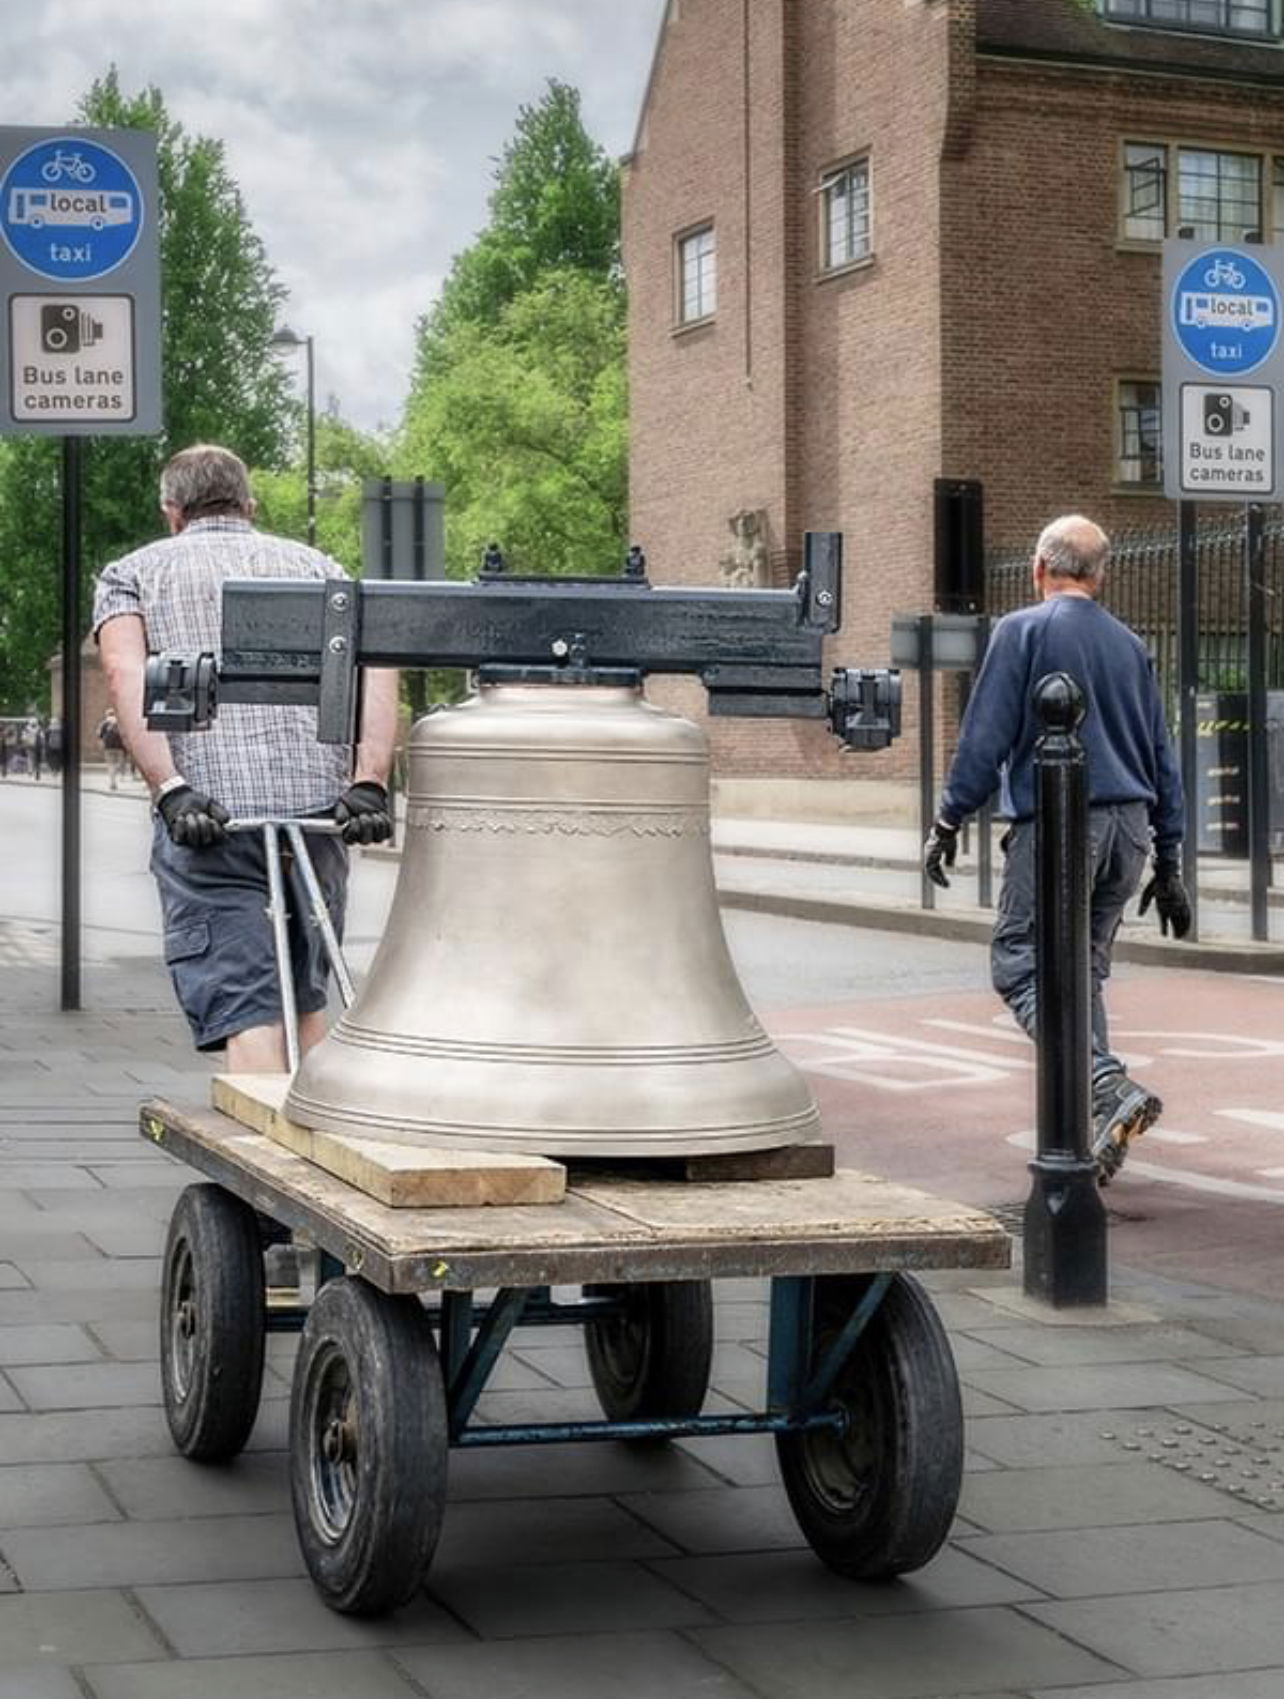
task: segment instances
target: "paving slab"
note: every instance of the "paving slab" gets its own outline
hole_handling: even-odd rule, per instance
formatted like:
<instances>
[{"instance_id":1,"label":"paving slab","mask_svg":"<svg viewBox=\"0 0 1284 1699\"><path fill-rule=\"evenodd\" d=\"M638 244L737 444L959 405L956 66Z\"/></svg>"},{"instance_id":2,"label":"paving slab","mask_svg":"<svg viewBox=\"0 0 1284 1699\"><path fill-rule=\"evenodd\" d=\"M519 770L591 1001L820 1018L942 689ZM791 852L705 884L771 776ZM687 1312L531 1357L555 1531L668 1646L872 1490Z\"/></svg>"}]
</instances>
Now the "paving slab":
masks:
<instances>
[{"instance_id":1,"label":"paving slab","mask_svg":"<svg viewBox=\"0 0 1284 1699\"><path fill-rule=\"evenodd\" d=\"M566 1564L598 1557L618 1559L646 1558L672 1555L674 1548L669 1542L607 1498L589 1499L572 1498L508 1503L473 1502L451 1505L447 1513L435 1564L448 1569L518 1561L523 1565Z\"/></svg>"},{"instance_id":2,"label":"paving slab","mask_svg":"<svg viewBox=\"0 0 1284 1699\"><path fill-rule=\"evenodd\" d=\"M999 1329L986 1328L973 1333L971 1338L991 1343L1010 1355L1042 1367L1087 1364L1162 1362L1186 1363L1205 1358L1233 1358L1245 1355L1241 1348L1192 1328L1158 1325L1132 1325L1117 1327L1084 1326L1075 1329L1030 1325L1014 1325Z\"/></svg>"},{"instance_id":3,"label":"paving slab","mask_svg":"<svg viewBox=\"0 0 1284 1699\"><path fill-rule=\"evenodd\" d=\"M865 1583L849 1580L830 1571L811 1551L779 1551L653 1561L646 1566L657 1575L708 1606L719 1617L735 1623L804 1623L812 1619L875 1616L1010 1603L1044 1596L1040 1589L950 1544L926 1567L892 1582Z\"/></svg>"},{"instance_id":4,"label":"paving slab","mask_svg":"<svg viewBox=\"0 0 1284 1699\"><path fill-rule=\"evenodd\" d=\"M691 1491L707 1489L718 1483L710 1469L679 1446L642 1446L611 1442L541 1445L536 1455L529 1447L491 1448L453 1452L449 1460L448 1489L450 1501L615 1495L651 1491Z\"/></svg>"},{"instance_id":5,"label":"paving slab","mask_svg":"<svg viewBox=\"0 0 1284 1699\"><path fill-rule=\"evenodd\" d=\"M658 1492L626 1495L620 1500L639 1520L656 1529L682 1551L692 1553L782 1549L801 1546L805 1543L782 1486L771 1484L675 1494Z\"/></svg>"},{"instance_id":6,"label":"paving slab","mask_svg":"<svg viewBox=\"0 0 1284 1699\"><path fill-rule=\"evenodd\" d=\"M1237 1398L1236 1389L1209 1375L1162 1363L1087 1365L1078 1367L980 1371L972 1377L974 1385L984 1394L1029 1412L1105 1408L1125 1409L1142 1406L1230 1402Z\"/></svg>"},{"instance_id":7,"label":"paving slab","mask_svg":"<svg viewBox=\"0 0 1284 1699\"><path fill-rule=\"evenodd\" d=\"M120 1512L87 1465L83 1463L64 1463L35 1465L6 1462L0 1469L0 1530L67 1524L78 1524L119 1520ZM7 1541L9 1535L0 1533L0 1539Z\"/></svg>"},{"instance_id":8,"label":"paving slab","mask_svg":"<svg viewBox=\"0 0 1284 1699\"><path fill-rule=\"evenodd\" d=\"M1277 1543L1240 1524L1227 1520L1130 1527L1079 1528L1052 1533L1028 1533L972 1537L960 1542L965 1551L1059 1599L1182 1590L1284 1579L1284 1543Z\"/></svg>"},{"instance_id":9,"label":"paving slab","mask_svg":"<svg viewBox=\"0 0 1284 1699\"><path fill-rule=\"evenodd\" d=\"M178 1455L104 1461L96 1466L101 1479L129 1518L138 1521L274 1514L285 1514L291 1510L286 1452L252 1451L216 1468L196 1464Z\"/></svg>"},{"instance_id":10,"label":"paving slab","mask_svg":"<svg viewBox=\"0 0 1284 1699\"><path fill-rule=\"evenodd\" d=\"M159 1259L115 1260L99 1257L96 1263L88 1263L84 1258L62 1259L29 1258L15 1261L32 1288L42 1292L75 1291L96 1283L107 1284L113 1292L138 1291L158 1292L161 1278Z\"/></svg>"},{"instance_id":11,"label":"paving slab","mask_svg":"<svg viewBox=\"0 0 1284 1699\"><path fill-rule=\"evenodd\" d=\"M501 1646L442 1647L398 1654L398 1662L436 1699L576 1699L762 1699L674 1633L638 1633L513 1640Z\"/></svg>"},{"instance_id":12,"label":"paving slab","mask_svg":"<svg viewBox=\"0 0 1284 1699\"><path fill-rule=\"evenodd\" d=\"M0 1291L0 1325L43 1322L94 1322L100 1319L151 1319L155 1326L160 1294L155 1290L116 1291L108 1282L101 1281L94 1288L63 1291L39 1291L29 1286L13 1291Z\"/></svg>"},{"instance_id":13,"label":"paving slab","mask_svg":"<svg viewBox=\"0 0 1284 1699\"><path fill-rule=\"evenodd\" d=\"M509 1640L526 1636L577 1635L706 1624L717 1620L705 1606L678 1590L641 1563L613 1560L603 1555L592 1561L512 1566L498 1562L469 1568L455 1567L438 1557L429 1576L429 1593L484 1640Z\"/></svg>"},{"instance_id":14,"label":"paving slab","mask_svg":"<svg viewBox=\"0 0 1284 1699\"><path fill-rule=\"evenodd\" d=\"M133 1587L151 1584L298 1576L303 1572L293 1519L285 1514L247 1517L218 1517L195 1521L124 1522L86 1526L15 1530L5 1535L5 1556L29 1593L60 1592L91 1586Z\"/></svg>"},{"instance_id":15,"label":"paving slab","mask_svg":"<svg viewBox=\"0 0 1284 1699\"><path fill-rule=\"evenodd\" d=\"M1091 1466L1007 1469L966 1479L960 1503L961 1514L989 1532L1031 1529L1083 1528L1147 1522L1180 1521L1202 1517L1214 1518L1226 1514L1226 1499L1212 1487L1146 1460L1104 1470Z\"/></svg>"},{"instance_id":16,"label":"paving slab","mask_svg":"<svg viewBox=\"0 0 1284 1699\"><path fill-rule=\"evenodd\" d=\"M156 1409L122 1408L106 1410L0 1415L0 1455L8 1465L52 1461L82 1461L173 1453L173 1443L162 1415Z\"/></svg>"},{"instance_id":17,"label":"paving slab","mask_svg":"<svg viewBox=\"0 0 1284 1699\"><path fill-rule=\"evenodd\" d=\"M969 1449L999 1464L1018 1469L1050 1465L1122 1465L1137 1461L1135 1455L1121 1449L1120 1435L1139 1421L1160 1422L1169 1418L1168 1411L1140 1410L1092 1410L1075 1412L979 1417L966 1424Z\"/></svg>"},{"instance_id":18,"label":"paving slab","mask_svg":"<svg viewBox=\"0 0 1284 1699\"><path fill-rule=\"evenodd\" d=\"M1210 1365L1207 1371L1228 1386L1243 1392L1255 1393L1264 1398L1284 1398L1284 1355L1260 1356L1252 1358L1243 1357L1220 1362L1214 1367Z\"/></svg>"},{"instance_id":19,"label":"paving slab","mask_svg":"<svg viewBox=\"0 0 1284 1699\"><path fill-rule=\"evenodd\" d=\"M309 1579L281 1579L193 1585L148 1586L137 1590L138 1601L178 1655L185 1658L213 1658L233 1647L242 1655L351 1649L399 1648L470 1640L469 1632L437 1603L422 1593L394 1615L369 1621L331 1611L323 1602Z\"/></svg>"},{"instance_id":20,"label":"paving slab","mask_svg":"<svg viewBox=\"0 0 1284 1699\"><path fill-rule=\"evenodd\" d=\"M15 1412L24 1409L23 1402L19 1396L16 1389L4 1373L0 1373L0 1412Z\"/></svg>"},{"instance_id":21,"label":"paving slab","mask_svg":"<svg viewBox=\"0 0 1284 1699\"><path fill-rule=\"evenodd\" d=\"M1204 1675L1172 1679L1132 1681L1094 1686L1035 1690L1031 1699L1279 1699L1284 1692L1284 1662L1272 1668L1237 1674L1219 1674L1213 1683Z\"/></svg>"},{"instance_id":22,"label":"paving slab","mask_svg":"<svg viewBox=\"0 0 1284 1699\"><path fill-rule=\"evenodd\" d=\"M150 1364L122 1364L99 1362L61 1366L15 1367L7 1372L30 1409L42 1411L105 1408L142 1405L159 1405L162 1400L161 1382Z\"/></svg>"},{"instance_id":23,"label":"paving slab","mask_svg":"<svg viewBox=\"0 0 1284 1699\"><path fill-rule=\"evenodd\" d=\"M1026 1689L1032 1685L1100 1681L1128 1672L1008 1607L943 1612L933 1617L929 1633L917 1613L849 1622L808 1622L805 1633L791 1635L775 1625L690 1630L687 1637L753 1689L773 1699L928 1699Z\"/></svg>"},{"instance_id":24,"label":"paving slab","mask_svg":"<svg viewBox=\"0 0 1284 1699\"><path fill-rule=\"evenodd\" d=\"M401 1674L387 1657L379 1653L333 1652L277 1656L253 1656L103 1667L91 1665L84 1671L95 1699L423 1699L423 1690Z\"/></svg>"},{"instance_id":25,"label":"paving slab","mask_svg":"<svg viewBox=\"0 0 1284 1699\"><path fill-rule=\"evenodd\" d=\"M61 1226L51 1227L47 1221L43 1226L27 1226L18 1228L0 1227L7 1258L20 1267L32 1259L80 1260L92 1263L102 1263L105 1254L83 1234Z\"/></svg>"},{"instance_id":26,"label":"paving slab","mask_svg":"<svg viewBox=\"0 0 1284 1699\"><path fill-rule=\"evenodd\" d=\"M85 1690L69 1670L55 1667L41 1668L30 1667L11 1673L0 1672L0 1699L85 1699Z\"/></svg>"},{"instance_id":27,"label":"paving slab","mask_svg":"<svg viewBox=\"0 0 1284 1699\"><path fill-rule=\"evenodd\" d=\"M1034 1618L1141 1677L1253 1670L1279 1663L1281 1655L1281 1623L1284 1619L1284 1583L1272 1582L1099 1599L1029 1605L1023 1608ZM1047 1686L1050 1678L1043 1673L1039 1678Z\"/></svg>"},{"instance_id":28,"label":"paving slab","mask_svg":"<svg viewBox=\"0 0 1284 1699\"><path fill-rule=\"evenodd\" d=\"M163 1656L163 1647L121 1592L94 1589L63 1594L24 1594L0 1597L0 1669L17 1682L16 1672L43 1665L78 1665L91 1661L102 1664Z\"/></svg>"}]
</instances>

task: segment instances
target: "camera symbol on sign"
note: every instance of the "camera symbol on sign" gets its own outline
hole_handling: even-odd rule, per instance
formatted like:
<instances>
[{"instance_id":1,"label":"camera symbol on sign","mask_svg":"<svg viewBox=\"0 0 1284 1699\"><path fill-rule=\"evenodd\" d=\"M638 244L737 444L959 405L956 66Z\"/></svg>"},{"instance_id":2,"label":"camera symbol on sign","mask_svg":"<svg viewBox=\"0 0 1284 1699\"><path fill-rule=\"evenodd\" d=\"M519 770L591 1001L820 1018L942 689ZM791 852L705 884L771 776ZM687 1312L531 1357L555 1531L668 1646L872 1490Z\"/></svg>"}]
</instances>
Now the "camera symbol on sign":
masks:
<instances>
[{"instance_id":1,"label":"camera symbol on sign","mask_svg":"<svg viewBox=\"0 0 1284 1699\"><path fill-rule=\"evenodd\" d=\"M1247 428L1251 422L1251 415L1247 409L1235 402L1232 395L1225 393L1214 393L1203 396L1203 419L1205 436L1213 437L1228 436Z\"/></svg>"},{"instance_id":2,"label":"camera symbol on sign","mask_svg":"<svg viewBox=\"0 0 1284 1699\"><path fill-rule=\"evenodd\" d=\"M75 354L96 344L104 335L102 323L70 302L56 302L41 306L40 323L40 344L43 352L57 354Z\"/></svg>"}]
</instances>

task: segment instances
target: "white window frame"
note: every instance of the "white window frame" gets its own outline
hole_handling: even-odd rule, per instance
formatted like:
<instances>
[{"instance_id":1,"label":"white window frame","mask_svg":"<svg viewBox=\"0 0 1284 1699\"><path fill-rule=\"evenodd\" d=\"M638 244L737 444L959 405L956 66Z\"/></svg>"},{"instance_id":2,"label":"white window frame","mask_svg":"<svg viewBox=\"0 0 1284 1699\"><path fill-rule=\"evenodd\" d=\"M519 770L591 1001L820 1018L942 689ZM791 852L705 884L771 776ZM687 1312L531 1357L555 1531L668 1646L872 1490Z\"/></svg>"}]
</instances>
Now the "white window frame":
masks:
<instances>
[{"instance_id":1,"label":"white window frame","mask_svg":"<svg viewBox=\"0 0 1284 1699\"><path fill-rule=\"evenodd\" d=\"M868 153L853 156L822 171L816 193L818 216L819 272L824 276L867 263L873 258L874 214L871 160ZM841 250L836 251L834 238L836 222L843 231ZM839 199L840 186L845 190L842 220L836 221L835 215L842 203ZM852 194L850 186L854 180L858 185ZM856 203L863 198L863 211Z\"/></svg>"},{"instance_id":2,"label":"white window frame","mask_svg":"<svg viewBox=\"0 0 1284 1699\"><path fill-rule=\"evenodd\" d=\"M1156 377L1126 375L1116 378L1113 387L1113 430L1114 482L1118 488L1149 493L1162 493L1164 477L1163 466L1163 422L1162 385ZM1137 402L1125 409L1126 391L1153 389L1153 406L1145 406ZM1153 449L1148 453L1144 451L1145 438L1141 416L1154 412ZM1130 445L1126 413L1137 413L1137 452L1130 455L1126 452ZM1149 476L1143 475L1148 461L1153 455L1153 465ZM1126 470L1131 466L1138 468L1135 475Z\"/></svg>"},{"instance_id":3,"label":"white window frame","mask_svg":"<svg viewBox=\"0 0 1284 1699\"><path fill-rule=\"evenodd\" d=\"M1277 42L1281 35L1281 0L1098 0L1098 8L1103 18L1111 23L1163 30L1171 33L1209 35L1240 42Z\"/></svg>"},{"instance_id":4,"label":"white window frame","mask_svg":"<svg viewBox=\"0 0 1284 1699\"><path fill-rule=\"evenodd\" d=\"M675 274L675 325L680 328L708 322L717 312L717 254L716 229L713 220L682 230L674 237Z\"/></svg>"},{"instance_id":5,"label":"white window frame","mask_svg":"<svg viewBox=\"0 0 1284 1699\"><path fill-rule=\"evenodd\" d=\"M1195 142L1174 138L1157 139L1128 134L1120 142L1118 168L1118 241L1129 245L1156 246L1164 237L1195 223L1182 206L1182 161L1204 153L1220 159L1234 158L1250 161L1257 169L1257 206L1252 224L1239 222L1216 233L1200 232L1201 240L1241 242L1252 233L1267 241L1284 237L1280 221L1284 216L1284 192L1275 190L1281 157L1258 149L1220 143ZM1144 169L1140 160L1134 165L1129 158L1134 151L1139 156L1152 151L1159 159L1161 228L1144 235L1128 229L1129 217L1146 216L1129 212L1144 188L1144 178L1133 179L1132 172ZM1223 207L1220 193L1218 203L1219 223Z\"/></svg>"}]
</instances>

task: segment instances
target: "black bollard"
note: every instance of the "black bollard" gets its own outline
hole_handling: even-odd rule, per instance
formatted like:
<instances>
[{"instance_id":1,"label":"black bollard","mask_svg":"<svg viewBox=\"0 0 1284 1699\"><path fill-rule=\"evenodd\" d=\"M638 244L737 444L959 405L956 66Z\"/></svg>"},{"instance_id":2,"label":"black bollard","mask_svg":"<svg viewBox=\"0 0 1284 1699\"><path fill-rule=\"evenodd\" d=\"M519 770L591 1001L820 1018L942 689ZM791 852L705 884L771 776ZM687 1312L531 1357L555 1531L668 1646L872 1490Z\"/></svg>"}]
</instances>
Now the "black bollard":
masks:
<instances>
[{"instance_id":1,"label":"black bollard","mask_svg":"<svg viewBox=\"0 0 1284 1699\"><path fill-rule=\"evenodd\" d=\"M1024 1292L1057 1306L1100 1305L1107 1301L1106 1216L1090 1151L1091 1071L1090 895L1086 760L1077 732L1085 711L1083 692L1071 676L1059 672L1040 679L1033 696L1043 730L1036 746L1036 922L1038 1071L1037 1155L1029 1165L1033 1183L1024 1211Z\"/></svg>"}]
</instances>

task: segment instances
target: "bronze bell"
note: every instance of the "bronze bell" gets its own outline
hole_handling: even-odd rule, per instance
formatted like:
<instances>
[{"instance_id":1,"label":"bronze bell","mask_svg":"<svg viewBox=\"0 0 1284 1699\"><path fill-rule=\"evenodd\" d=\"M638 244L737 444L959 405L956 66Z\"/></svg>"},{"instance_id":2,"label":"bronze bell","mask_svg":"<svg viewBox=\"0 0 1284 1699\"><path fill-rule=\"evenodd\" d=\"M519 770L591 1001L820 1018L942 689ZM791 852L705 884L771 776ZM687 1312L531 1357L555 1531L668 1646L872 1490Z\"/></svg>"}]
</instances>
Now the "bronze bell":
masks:
<instances>
[{"instance_id":1,"label":"bronze bell","mask_svg":"<svg viewBox=\"0 0 1284 1699\"><path fill-rule=\"evenodd\" d=\"M655 1156L756 1150L819 1136L817 1108L799 1071L776 1050L748 1005L726 946L710 858L708 741L696 724L647 704L636 686L487 684L461 706L432 712L415 725L409 743L408 813L401 871L385 933L356 1002L303 1060L289 1091L285 1113L310 1128L437 1145L561 1156Z\"/></svg>"}]
</instances>

